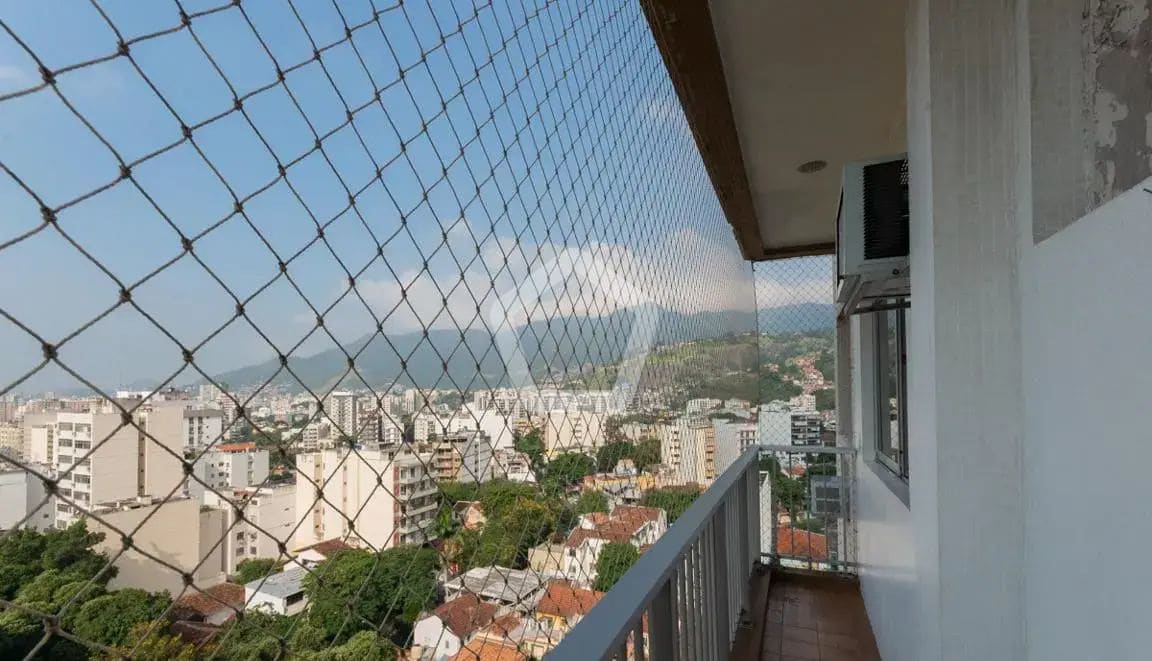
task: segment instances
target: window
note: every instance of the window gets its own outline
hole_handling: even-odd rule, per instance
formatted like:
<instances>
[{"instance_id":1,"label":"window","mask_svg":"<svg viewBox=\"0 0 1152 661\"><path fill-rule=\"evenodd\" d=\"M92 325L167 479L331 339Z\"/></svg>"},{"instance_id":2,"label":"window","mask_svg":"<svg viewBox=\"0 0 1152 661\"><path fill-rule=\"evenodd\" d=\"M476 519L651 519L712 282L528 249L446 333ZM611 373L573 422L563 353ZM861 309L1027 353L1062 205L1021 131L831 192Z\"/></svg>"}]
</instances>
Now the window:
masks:
<instances>
[{"instance_id":1,"label":"window","mask_svg":"<svg viewBox=\"0 0 1152 661\"><path fill-rule=\"evenodd\" d=\"M905 310L901 308L881 311L873 313L875 325L876 387L876 459L902 478L908 477L907 414L907 372Z\"/></svg>"}]
</instances>

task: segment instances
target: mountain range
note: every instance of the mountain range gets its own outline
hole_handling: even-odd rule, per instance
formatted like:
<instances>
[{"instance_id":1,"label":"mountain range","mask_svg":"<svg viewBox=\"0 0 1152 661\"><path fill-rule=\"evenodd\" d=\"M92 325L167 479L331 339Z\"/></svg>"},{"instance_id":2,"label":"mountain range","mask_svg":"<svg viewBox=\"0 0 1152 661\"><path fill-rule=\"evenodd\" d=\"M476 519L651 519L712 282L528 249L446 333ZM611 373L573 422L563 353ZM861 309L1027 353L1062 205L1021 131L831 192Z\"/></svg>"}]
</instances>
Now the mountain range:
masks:
<instances>
[{"instance_id":1,"label":"mountain range","mask_svg":"<svg viewBox=\"0 0 1152 661\"><path fill-rule=\"evenodd\" d=\"M216 375L214 379L231 387L260 384L272 378L271 384L299 390L300 381L314 391L332 388L340 378L344 387L364 387L359 377L348 373L348 356L354 356L357 372L371 387L386 387L396 383L407 386L471 389L506 385L505 359L496 347L491 334L485 329L456 330L432 329L425 332L362 336L341 350L335 348L305 357L290 357L285 371L276 358ZM629 309L598 317L566 316L543 322L535 322L517 329L520 348L534 376L546 376L550 369L570 370L618 361L623 355L635 316ZM662 309L654 344L666 344L751 332L757 325L756 313L741 311L705 312L688 314ZM830 329L834 323L833 305L806 303L759 311L761 332L792 333Z\"/></svg>"}]
</instances>

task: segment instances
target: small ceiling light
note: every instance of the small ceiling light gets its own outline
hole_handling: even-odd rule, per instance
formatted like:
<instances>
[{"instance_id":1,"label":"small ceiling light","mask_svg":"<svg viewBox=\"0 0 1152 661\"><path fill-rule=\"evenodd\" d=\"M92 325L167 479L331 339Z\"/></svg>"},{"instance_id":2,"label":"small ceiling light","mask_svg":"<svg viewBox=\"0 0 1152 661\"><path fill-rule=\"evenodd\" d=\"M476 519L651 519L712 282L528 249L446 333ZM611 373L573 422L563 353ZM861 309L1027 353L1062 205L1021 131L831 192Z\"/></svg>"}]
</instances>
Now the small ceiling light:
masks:
<instances>
[{"instance_id":1,"label":"small ceiling light","mask_svg":"<svg viewBox=\"0 0 1152 661\"><path fill-rule=\"evenodd\" d=\"M797 167L797 171L804 174L808 174L818 172L824 170L828 164L825 160L813 160L808 162L803 163Z\"/></svg>"}]
</instances>

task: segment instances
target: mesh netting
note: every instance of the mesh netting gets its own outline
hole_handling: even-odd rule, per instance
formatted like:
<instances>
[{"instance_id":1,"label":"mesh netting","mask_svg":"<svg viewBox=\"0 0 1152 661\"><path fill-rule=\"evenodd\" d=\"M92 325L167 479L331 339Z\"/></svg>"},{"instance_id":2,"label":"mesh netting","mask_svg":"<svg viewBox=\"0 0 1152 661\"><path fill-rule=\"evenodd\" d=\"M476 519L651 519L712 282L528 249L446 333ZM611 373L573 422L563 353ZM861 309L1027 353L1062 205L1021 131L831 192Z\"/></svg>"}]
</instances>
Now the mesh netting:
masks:
<instances>
[{"instance_id":1,"label":"mesh netting","mask_svg":"<svg viewBox=\"0 0 1152 661\"><path fill-rule=\"evenodd\" d=\"M477 658L487 649L538 657L548 651L719 470L709 411L749 419L764 384L757 378L755 284L731 237L638 4L630 1L497 3L439 2L93 2L21 3L0 11L0 267L10 280L0 297L4 530L0 542L0 656L6 658L392 658L413 649L428 658Z\"/></svg>"},{"instance_id":2,"label":"mesh netting","mask_svg":"<svg viewBox=\"0 0 1152 661\"><path fill-rule=\"evenodd\" d=\"M775 561L810 569L849 569L856 556L851 512L852 456L846 448L836 448L835 346L835 257L821 256L757 263L755 267L759 330L760 396L757 436L762 447L761 467L770 497L762 506L762 533L765 555Z\"/></svg>"}]
</instances>

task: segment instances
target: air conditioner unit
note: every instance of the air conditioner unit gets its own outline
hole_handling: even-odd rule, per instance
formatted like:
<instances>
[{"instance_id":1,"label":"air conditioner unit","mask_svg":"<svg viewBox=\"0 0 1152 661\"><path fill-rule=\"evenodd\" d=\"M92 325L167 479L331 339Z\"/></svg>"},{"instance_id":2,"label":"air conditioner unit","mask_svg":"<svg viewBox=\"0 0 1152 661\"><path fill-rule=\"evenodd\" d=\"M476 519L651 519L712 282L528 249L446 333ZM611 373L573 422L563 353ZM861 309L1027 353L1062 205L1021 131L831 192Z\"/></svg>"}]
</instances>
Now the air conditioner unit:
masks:
<instances>
[{"instance_id":1,"label":"air conditioner unit","mask_svg":"<svg viewBox=\"0 0 1152 661\"><path fill-rule=\"evenodd\" d=\"M909 279L909 213L908 162L905 155L846 164L843 172L841 201L838 219L837 256L838 277L837 308L840 315L856 314L905 305L910 294Z\"/></svg>"}]
</instances>

